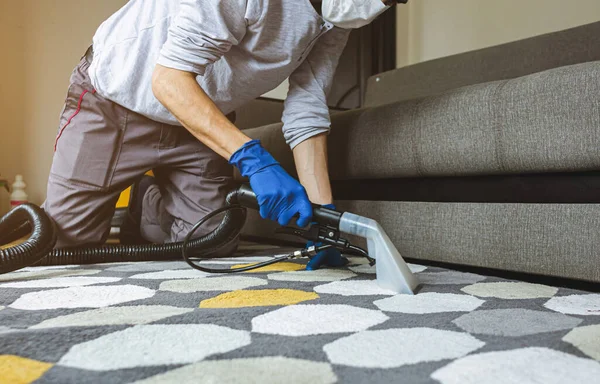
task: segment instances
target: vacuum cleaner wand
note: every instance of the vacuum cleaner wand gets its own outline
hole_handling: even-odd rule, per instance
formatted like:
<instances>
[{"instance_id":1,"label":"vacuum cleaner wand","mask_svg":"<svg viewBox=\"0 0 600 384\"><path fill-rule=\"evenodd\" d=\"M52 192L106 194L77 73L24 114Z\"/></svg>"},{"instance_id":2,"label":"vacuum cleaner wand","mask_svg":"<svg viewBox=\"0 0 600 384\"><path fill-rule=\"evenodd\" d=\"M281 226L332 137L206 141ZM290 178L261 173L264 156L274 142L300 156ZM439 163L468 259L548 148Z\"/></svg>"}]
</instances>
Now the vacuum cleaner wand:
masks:
<instances>
[{"instance_id":1,"label":"vacuum cleaner wand","mask_svg":"<svg viewBox=\"0 0 600 384\"><path fill-rule=\"evenodd\" d=\"M313 225L307 230L296 228L286 227L276 230L280 233L297 236L307 240L336 247L342 252L357 252L368 259L372 265L376 263L377 282L380 287L404 294L413 294L419 283L416 277L412 272L384 230L376 221L347 212L343 213L313 204ZM247 208L258 209L258 203L256 195L248 185L244 184L238 190L237 197L237 203ZM341 237L341 233L357 236L367 240L367 251L353 245L347 240Z\"/></svg>"}]
</instances>

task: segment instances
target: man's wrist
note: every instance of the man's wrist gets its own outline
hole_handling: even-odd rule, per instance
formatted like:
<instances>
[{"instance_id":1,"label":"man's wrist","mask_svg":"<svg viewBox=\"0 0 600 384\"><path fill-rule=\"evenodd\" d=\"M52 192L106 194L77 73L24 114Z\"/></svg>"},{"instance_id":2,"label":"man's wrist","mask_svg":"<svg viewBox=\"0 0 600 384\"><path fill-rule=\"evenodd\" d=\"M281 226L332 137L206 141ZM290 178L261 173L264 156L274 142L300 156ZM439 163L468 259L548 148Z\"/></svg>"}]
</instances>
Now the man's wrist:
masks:
<instances>
[{"instance_id":1,"label":"man's wrist","mask_svg":"<svg viewBox=\"0 0 600 384\"><path fill-rule=\"evenodd\" d=\"M233 153L229 160L230 164L238 168L243 177L249 177L253 175L257 172L267 167L279 164L273 157L261 144L259 140L252 140L246 143Z\"/></svg>"}]
</instances>

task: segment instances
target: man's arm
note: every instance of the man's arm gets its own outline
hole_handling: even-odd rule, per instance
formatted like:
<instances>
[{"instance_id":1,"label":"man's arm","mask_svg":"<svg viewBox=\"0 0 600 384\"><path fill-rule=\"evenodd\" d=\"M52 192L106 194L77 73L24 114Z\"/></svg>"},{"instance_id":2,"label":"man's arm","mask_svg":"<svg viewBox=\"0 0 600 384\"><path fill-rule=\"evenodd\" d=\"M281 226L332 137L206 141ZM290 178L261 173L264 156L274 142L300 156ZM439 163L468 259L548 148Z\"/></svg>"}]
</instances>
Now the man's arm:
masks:
<instances>
[{"instance_id":1,"label":"man's arm","mask_svg":"<svg viewBox=\"0 0 600 384\"><path fill-rule=\"evenodd\" d=\"M323 205L333 203L328 171L327 150L327 135L330 129L330 119L327 98L340 57L345 47L349 34L348 30L334 28L319 39L306 59L296 70L290 78L290 89L286 98L284 114L282 119L284 123L283 131L287 142L293 150L296 167L300 180L312 202Z\"/></svg>"},{"instance_id":2,"label":"man's arm","mask_svg":"<svg viewBox=\"0 0 600 384\"><path fill-rule=\"evenodd\" d=\"M256 141L251 140L232 124L222 113L196 82L195 75L188 72L168 68L158 65L153 76L153 90L158 100L197 138L238 168L243 176L248 177L252 188L257 196L261 217L276 221L283 226L288 224L294 216L298 216L297 225L307 226L312 216L312 208L305 190L297 181L287 174L269 153Z\"/></svg>"},{"instance_id":3,"label":"man's arm","mask_svg":"<svg viewBox=\"0 0 600 384\"><path fill-rule=\"evenodd\" d=\"M197 83L195 74L157 65L154 71L152 85L155 96L195 137L221 156L229 160L232 154L243 145L251 140L229 121Z\"/></svg>"},{"instance_id":4,"label":"man's arm","mask_svg":"<svg viewBox=\"0 0 600 384\"><path fill-rule=\"evenodd\" d=\"M333 204L333 200L328 170L327 139L327 135L323 134L314 136L303 142L294 148L293 152L296 166L300 181L305 188L311 202L321 205Z\"/></svg>"},{"instance_id":5,"label":"man's arm","mask_svg":"<svg viewBox=\"0 0 600 384\"><path fill-rule=\"evenodd\" d=\"M247 19L244 14L247 5L245 0L181 0L179 13L169 29L169 36L163 47L153 74L152 87L155 96L178 120L188 130L198 139L239 169L242 176L249 178L251 187L257 195L261 217L276 221L281 225L287 225L294 216L298 216L297 223L301 226L309 225L312 215L312 208L305 190L300 183L285 172L279 163L256 140L251 140L233 125L206 94L197 82L197 76L204 74L206 66L216 62L234 45L238 44L246 33Z\"/></svg>"},{"instance_id":6,"label":"man's arm","mask_svg":"<svg viewBox=\"0 0 600 384\"><path fill-rule=\"evenodd\" d=\"M169 36L161 51L152 79L152 88L155 96L178 120L187 129L198 139L220 155L229 160L233 153L250 139L238 130L223 114L197 83L196 75L203 75L206 67L218 60L243 38L246 32L245 10L246 2L242 0L233 0L225 2L218 0L181 0L179 14L175 17L169 30Z\"/></svg>"}]
</instances>

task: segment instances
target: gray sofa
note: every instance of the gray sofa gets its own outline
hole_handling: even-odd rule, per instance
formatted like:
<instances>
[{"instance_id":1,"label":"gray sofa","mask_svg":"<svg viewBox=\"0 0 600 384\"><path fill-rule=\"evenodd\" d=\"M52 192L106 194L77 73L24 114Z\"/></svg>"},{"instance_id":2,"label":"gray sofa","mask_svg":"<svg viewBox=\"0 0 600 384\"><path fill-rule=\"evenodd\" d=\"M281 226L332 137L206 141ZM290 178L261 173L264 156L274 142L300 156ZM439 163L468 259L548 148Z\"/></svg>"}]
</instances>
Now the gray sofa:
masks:
<instances>
[{"instance_id":1,"label":"gray sofa","mask_svg":"<svg viewBox=\"0 0 600 384\"><path fill-rule=\"evenodd\" d=\"M332 118L332 129L329 141L330 167L336 202L340 208L373 218L382 224L402 254L409 258L600 282L600 40L600 22L572 29L410 66L374 76L369 80L365 108L337 113ZM245 130L251 137L260 139L289 172L295 174L292 155L281 134L281 123ZM252 213L244 231L247 236L272 237L274 226Z\"/></svg>"}]
</instances>

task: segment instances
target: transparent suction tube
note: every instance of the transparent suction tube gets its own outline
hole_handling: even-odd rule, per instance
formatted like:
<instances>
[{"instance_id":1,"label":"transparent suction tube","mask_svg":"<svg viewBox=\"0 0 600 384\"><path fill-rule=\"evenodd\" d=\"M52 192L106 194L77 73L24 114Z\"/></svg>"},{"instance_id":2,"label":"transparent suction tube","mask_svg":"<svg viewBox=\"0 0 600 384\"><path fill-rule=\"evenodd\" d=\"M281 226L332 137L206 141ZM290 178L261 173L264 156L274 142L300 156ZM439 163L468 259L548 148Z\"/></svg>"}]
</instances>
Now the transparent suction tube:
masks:
<instances>
[{"instance_id":1,"label":"transparent suction tube","mask_svg":"<svg viewBox=\"0 0 600 384\"><path fill-rule=\"evenodd\" d=\"M376 221L347 212L342 215L339 228L341 232L361 237L367 239L368 251L369 255L376 259L377 282L380 287L404 294L414 294L414 291L419 284L417 279L408 266L381 226Z\"/></svg>"}]
</instances>

